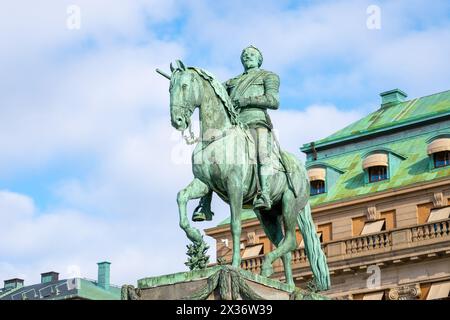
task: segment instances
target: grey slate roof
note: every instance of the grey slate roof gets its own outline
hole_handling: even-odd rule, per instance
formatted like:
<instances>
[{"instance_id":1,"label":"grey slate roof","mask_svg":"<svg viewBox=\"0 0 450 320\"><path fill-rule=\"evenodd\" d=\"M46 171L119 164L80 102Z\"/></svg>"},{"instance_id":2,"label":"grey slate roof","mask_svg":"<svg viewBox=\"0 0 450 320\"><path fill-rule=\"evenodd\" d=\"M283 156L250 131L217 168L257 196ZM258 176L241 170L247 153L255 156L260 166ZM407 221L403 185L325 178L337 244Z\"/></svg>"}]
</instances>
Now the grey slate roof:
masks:
<instances>
[{"instance_id":1,"label":"grey slate roof","mask_svg":"<svg viewBox=\"0 0 450 320\"><path fill-rule=\"evenodd\" d=\"M0 300L36 300L61 298L72 295L77 294L76 279L70 279L68 280L60 280L55 282L42 284L42 283L26 286L16 289L10 290L1 294L4 296L0 296Z\"/></svg>"}]
</instances>

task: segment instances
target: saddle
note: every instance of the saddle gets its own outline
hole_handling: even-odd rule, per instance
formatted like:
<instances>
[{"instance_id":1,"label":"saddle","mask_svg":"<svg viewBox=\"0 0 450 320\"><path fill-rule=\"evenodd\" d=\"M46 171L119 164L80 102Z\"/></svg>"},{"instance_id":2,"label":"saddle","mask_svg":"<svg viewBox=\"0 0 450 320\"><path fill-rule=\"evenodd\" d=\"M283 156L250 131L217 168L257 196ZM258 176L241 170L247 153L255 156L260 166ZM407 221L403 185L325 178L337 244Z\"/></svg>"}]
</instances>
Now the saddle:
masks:
<instances>
[{"instance_id":1,"label":"saddle","mask_svg":"<svg viewBox=\"0 0 450 320\"><path fill-rule=\"evenodd\" d=\"M270 164L273 170L281 171L285 171L282 162L280 149L279 145L275 141L274 136L270 131L269 134L272 146L270 154ZM248 156L250 163L257 165L257 155L256 144L249 130L245 129L244 131L246 135L247 141L248 152Z\"/></svg>"},{"instance_id":2,"label":"saddle","mask_svg":"<svg viewBox=\"0 0 450 320\"><path fill-rule=\"evenodd\" d=\"M291 159L291 156L286 152L282 150L276 138L272 132L269 132L272 147L271 150L269 159L270 165L272 170L276 171L285 172L288 182L289 186L294 193L295 196L297 197L299 191L297 187L293 184L292 177L292 173L298 170L296 162ZM256 185L256 191L259 192L260 188L259 176L257 173L257 155L256 144L252 136L248 130L244 130L247 138L248 154L249 159L250 163L254 164L254 178Z\"/></svg>"}]
</instances>

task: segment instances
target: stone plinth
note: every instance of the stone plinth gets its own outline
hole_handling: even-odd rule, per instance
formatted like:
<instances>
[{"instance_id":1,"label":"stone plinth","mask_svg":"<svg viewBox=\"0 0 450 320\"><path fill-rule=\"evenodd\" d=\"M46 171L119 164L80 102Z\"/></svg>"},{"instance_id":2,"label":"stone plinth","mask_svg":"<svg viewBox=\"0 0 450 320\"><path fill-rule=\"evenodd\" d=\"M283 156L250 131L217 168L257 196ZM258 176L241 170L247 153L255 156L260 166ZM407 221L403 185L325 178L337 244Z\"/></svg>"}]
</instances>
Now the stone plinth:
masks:
<instances>
[{"instance_id":1,"label":"stone plinth","mask_svg":"<svg viewBox=\"0 0 450 320\"><path fill-rule=\"evenodd\" d=\"M172 274L162 276L145 278L138 281L138 289L131 286L123 286L122 291L122 299L157 300L273 300L287 300L291 299L308 300L324 300L328 298L315 293L305 291L275 280L260 276L245 270L233 268L230 266L215 266L200 270Z\"/></svg>"}]
</instances>

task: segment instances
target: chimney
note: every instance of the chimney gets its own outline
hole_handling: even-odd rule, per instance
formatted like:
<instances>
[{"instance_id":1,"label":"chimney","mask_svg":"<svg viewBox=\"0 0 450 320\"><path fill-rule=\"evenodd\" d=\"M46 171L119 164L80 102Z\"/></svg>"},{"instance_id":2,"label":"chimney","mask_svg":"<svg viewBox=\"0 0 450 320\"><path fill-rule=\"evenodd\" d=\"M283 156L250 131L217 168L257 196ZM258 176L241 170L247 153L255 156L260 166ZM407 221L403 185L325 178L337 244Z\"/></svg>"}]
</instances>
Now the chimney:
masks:
<instances>
[{"instance_id":1,"label":"chimney","mask_svg":"<svg viewBox=\"0 0 450 320\"><path fill-rule=\"evenodd\" d=\"M381 107L391 106L404 101L407 96L407 94L401 90L399 89L395 89L381 93L380 94L380 95L382 99Z\"/></svg>"},{"instance_id":2,"label":"chimney","mask_svg":"<svg viewBox=\"0 0 450 320\"><path fill-rule=\"evenodd\" d=\"M24 286L24 281L23 279L15 278L13 279L5 280L4 283L4 289L7 290L19 288Z\"/></svg>"},{"instance_id":3,"label":"chimney","mask_svg":"<svg viewBox=\"0 0 450 320\"><path fill-rule=\"evenodd\" d=\"M51 272L41 273L41 284L57 282L59 279L59 273L52 271Z\"/></svg>"},{"instance_id":4,"label":"chimney","mask_svg":"<svg viewBox=\"0 0 450 320\"><path fill-rule=\"evenodd\" d=\"M105 261L103 262L96 263L98 264L98 286L106 290L108 290L110 286L110 262Z\"/></svg>"}]
</instances>

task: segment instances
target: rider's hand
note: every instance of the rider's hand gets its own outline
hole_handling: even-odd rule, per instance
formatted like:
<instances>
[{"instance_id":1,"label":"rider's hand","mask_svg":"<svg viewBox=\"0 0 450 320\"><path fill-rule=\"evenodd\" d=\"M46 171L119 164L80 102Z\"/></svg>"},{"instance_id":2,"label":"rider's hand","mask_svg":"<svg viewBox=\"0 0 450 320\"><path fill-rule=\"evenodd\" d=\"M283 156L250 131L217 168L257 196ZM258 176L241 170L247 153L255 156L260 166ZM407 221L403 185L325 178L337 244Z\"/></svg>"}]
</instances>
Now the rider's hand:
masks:
<instances>
[{"instance_id":1,"label":"rider's hand","mask_svg":"<svg viewBox=\"0 0 450 320\"><path fill-rule=\"evenodd\" d=\"M242 97L239 99L235 99L233 102L234 105L236 109L242 108L247 106L248 105L247 101L248 100Z\"/></svg>"},{"instance_id":2,"label":"rider's hand","mask_svg":"<svg viewBox=\"0 0 450 320\"><path fill-rule=\"evenodd\" d=\"M235 109L239 109L241 107L240 102L238 99L234 99L233 102L233 106L234 104Z\"/></svg>"}]
</instances>

